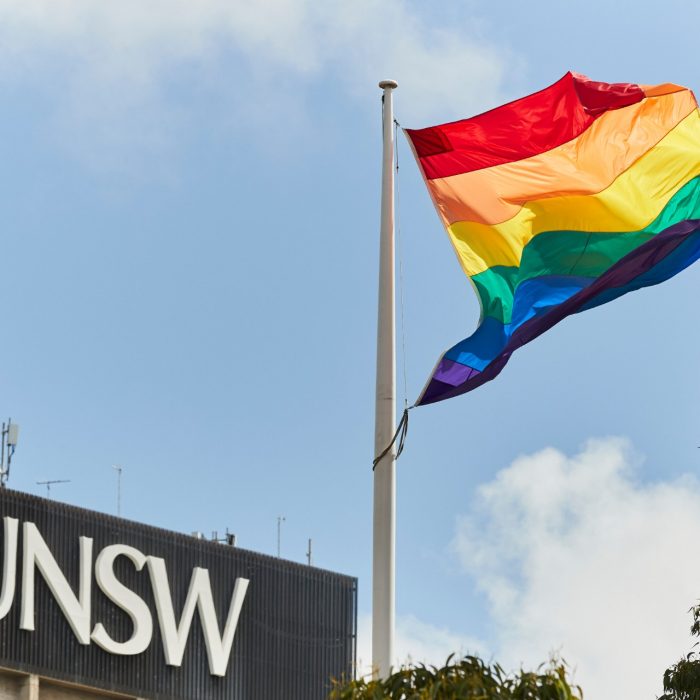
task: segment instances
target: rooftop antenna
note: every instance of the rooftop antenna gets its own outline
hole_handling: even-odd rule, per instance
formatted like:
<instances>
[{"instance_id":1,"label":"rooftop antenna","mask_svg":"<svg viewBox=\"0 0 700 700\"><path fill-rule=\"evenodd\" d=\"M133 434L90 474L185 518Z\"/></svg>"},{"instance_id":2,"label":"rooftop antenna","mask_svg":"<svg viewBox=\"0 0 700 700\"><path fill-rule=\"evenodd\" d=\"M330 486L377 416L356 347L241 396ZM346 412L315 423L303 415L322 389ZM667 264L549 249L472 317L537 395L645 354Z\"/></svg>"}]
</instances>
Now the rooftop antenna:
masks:
<instances>
[{"instance_id":1,"label":"rooftop antenna","mask_svg":"<svg viewBox=\"0 0 700 700\"><path fill-rule=\"evenodd\" d=\"M236 535L230 532L227 526L224 538L220 538L217 531L213 531L212 534L211 541L216 542L230 546L235 547L236 545Z\"/></svg>"},{"instance_id":2,"label":"rooftop antenna","mask_svg":"<svg viewBox=\"0 0 700 700\"><path fill-rule=\"evenodd\" d=\"M47 489L47 498L50 498L51 485L61 483L70 483L71 480L47 480L43 481L37 481L36 484L39 485L45 485Z\"/></svg>"},{"instance_id":3,"label":"rooftop antenna","mask_svg":"<svg viewBox=\"0 0 700 700\"><path fill-rule=\"evenodd\" d=\"M283 516L278 516L277 519L277 557L281 559L281 527L282 523L286 521L286 518Z\"/></svg>"},{"instance_id":4,"label":"rooftop antenna","mask_svg":"<svg viewBox=\"0 0 700 700\"><path fill-rule=\"evenodd\" d=\"M312 540L310 537L308 540L308 547L306 555L307 557L307 562L308 566L312 566Z\"/></svg>"},{"instance_id":5,"label":"rooftop antenna","mask_svg":"<svg viewBox=\"0 0 700 700\"><path fill-rule=\"evenodd\" d=\"M19 429L19 425L12 423L9 417L7 423L2 424L0 456L0 487L5 487L9 478L10 472L11 461L14 454L18 439Z\"/></svg>"},{"instance_id":6,"label":"rooftop antenna","mask_svg":"<svg viewBox=\"0 0 700 700\"><path fill-rule=\"evenodd\" d=\"M119 517L121 514L121 483L123 467L119 465L112 465L112 467L117 473L117 516Z\"/></svg>"}]
</instances>

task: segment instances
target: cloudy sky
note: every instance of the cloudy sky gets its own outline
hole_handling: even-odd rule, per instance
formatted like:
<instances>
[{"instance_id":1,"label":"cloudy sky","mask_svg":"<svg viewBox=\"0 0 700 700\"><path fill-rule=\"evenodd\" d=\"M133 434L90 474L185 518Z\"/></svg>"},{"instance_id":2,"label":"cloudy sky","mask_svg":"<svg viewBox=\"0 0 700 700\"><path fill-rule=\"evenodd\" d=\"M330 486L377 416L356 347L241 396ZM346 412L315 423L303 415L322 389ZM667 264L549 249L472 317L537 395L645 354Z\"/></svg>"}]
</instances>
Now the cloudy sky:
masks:
<instances>
[{"instance_id":1,"label":"cloudy sky","mask_svg":"<svg viewBox=\"0 0 700 700\"><path fill-rule=\"evenodd\" d=\"M0 175L3 213L1 410L23 428L10 486L39 494L38 480L71 479L53 490L55 498L110 513L116 509L115 463L123 465L123 515L183 532L232 529L243 547L275 553L277 516L283 515L282 555L301 562L311 536L317 565L356 575L360 581L360 658L368 660L374 367L380 144L379 78L395 77L397 119L410 128L457 119L550 84L571 68L601 81L676 82L697 89L697 2L678 0L657 4L590 2L489 3L467 0L430 4L404 1L216 0L0 0ZM464 397L414 411L407 446L399 464L398 581L399 657L440 662L452 651L477 651L510 667L539 664L553 651L567 658L590 700L655 698L664 669L690 648L688 608L700 597L700 536L698 324L693 322L700 270L691 268L669 282L568 320L517 354L498 380ZM414 400L440 352L470 333L478 319L477 303L452 253L404 141L399 144L408 400Z\"/></svg>"}]
</instances>

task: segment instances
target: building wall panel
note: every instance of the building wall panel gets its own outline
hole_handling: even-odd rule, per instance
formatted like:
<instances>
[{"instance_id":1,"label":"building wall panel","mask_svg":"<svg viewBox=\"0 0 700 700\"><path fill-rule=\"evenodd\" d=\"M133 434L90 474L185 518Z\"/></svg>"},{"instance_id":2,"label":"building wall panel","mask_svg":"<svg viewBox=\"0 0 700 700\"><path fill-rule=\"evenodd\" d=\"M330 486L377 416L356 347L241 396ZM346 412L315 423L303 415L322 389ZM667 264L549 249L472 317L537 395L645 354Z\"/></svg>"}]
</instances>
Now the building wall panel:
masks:
<instances>
[{"instance_id":1,"label":"building wall panel","mask_svg":"<svg viewBox=\"0 0 700 700\"><path fill-rule=\"evenodd\" d=\"M351 577L81 509L30 495L0 488L0 516L16 517L20 522L17 586L14 603L7 616L0 621L0 666L154 700L298 700L322 700L327 694L331 677L351 674L355 663L357 580ZM210 675L199 615L195 616L181 667L166 666L153 594L147 569L137 572L129 560L121 556L115 563L116 577L143 598L153 615L154 635L146 652L135 656L114 656L94 645L80 645L42 577L36 572L35 597L35 632L19 629L22 541L21 524L26 521L35 523L74 591L78 591L80 535L93 538L93 560L106 545L126 544L165 560L177 621L181 614L194 566L208 569L220 628L222 630L237 576L251 580L237 628L227 674L222 678ZM132 624L128 615L108 600L93 581L91 623L102 622L112 637L123 642L132 634Z\"/></svg>"}]
</instances>

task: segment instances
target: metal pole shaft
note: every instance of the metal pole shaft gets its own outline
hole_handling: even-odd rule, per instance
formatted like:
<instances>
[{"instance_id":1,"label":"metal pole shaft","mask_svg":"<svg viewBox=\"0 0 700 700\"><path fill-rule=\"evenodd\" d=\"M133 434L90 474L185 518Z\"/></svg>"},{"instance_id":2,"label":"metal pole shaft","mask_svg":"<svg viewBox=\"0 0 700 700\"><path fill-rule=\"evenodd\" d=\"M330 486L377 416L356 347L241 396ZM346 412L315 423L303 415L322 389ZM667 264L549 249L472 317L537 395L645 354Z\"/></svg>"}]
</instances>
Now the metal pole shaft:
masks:
<instances>
[{"instance_id":1,"label":"metal pole shaft","mask_svg":"<svg viewBox=\"0 0 700 700\"><path fill-rule=\"evenodd\" d=\"M380 245L375 423L375 456L379 455L390 443L395 429L396 411L395 307L394 216L394 126L392 92L398 85L394 80L384 80L378 84L383 91L383 146ZM393 447L376 466L374 473L372 613L372 649L374 674L384 678L390 675L393 657L395 614L395 450Z\"/></svg>"}]
</instances>

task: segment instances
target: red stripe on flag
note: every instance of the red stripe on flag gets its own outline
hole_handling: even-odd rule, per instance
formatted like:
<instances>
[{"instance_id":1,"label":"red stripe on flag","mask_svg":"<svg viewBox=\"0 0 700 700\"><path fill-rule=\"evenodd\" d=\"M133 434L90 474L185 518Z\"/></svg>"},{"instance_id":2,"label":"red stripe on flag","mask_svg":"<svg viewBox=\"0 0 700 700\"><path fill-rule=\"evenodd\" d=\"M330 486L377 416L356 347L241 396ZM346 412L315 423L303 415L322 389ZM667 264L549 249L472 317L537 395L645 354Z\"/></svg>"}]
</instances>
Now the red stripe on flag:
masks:
<instances>
[{"instance_id":1,"label":"red stripe on flag","mask_svg":"<svg viewBox=\"0 0 700 700\"><path fill-rule=\"evenodd\" d=\"M556 83L540 91L469 119L417 130L406 129L427 179L447 177L530 157L561 145L579 136L603 113L639 102L646 96L644 92L637 84L596 82L576 73L568 73Z\"/></svg>"}]
</instances>

